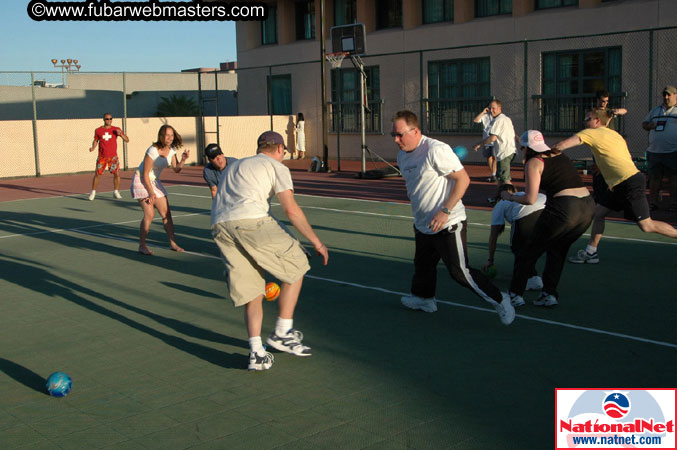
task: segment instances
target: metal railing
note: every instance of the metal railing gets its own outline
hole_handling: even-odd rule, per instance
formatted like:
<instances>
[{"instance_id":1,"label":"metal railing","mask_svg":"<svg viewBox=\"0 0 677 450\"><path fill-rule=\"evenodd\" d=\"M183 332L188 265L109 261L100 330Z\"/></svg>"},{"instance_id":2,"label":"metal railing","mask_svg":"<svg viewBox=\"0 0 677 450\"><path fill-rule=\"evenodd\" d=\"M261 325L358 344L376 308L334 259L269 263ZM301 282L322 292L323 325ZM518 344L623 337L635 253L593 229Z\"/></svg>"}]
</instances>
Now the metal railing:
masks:
<instances>
[{"instance_id":1,"label":"metal railing","mask_svg":"<svg viewBox=\"0 0 677 450\"><path fill-rule=\"evenodd\" d=\"M581 95L535 95L531 97L536 104L535 106L540 116L540 128L544 133L561 134L572 134L583 128L583 120L587 111L595 106L595 96L590 94ZM609 98L609 108L621 108L625 106L626 92L612 93ZM624 116L615 116L608 126L623 135L625 130Z\"/></svg>"},{"instance_id":2,"label":"metal railing","mask_svg":"<svg viewBox=\"0 0 677 450\"><path fill-rule=\"evenodd\" d=\"M487 106L487 98L476 98L460 100L450 99L428 99L424 99L425 126L426 132L437 134L474 134L481 133L482 129L481 125L473 122L473 120L477 115L481 111Z\"/></svg>"},{"instance_id":3,"label":"metal railing","mask_svg":"<svg viewBox=\"0 0 677 450\"><path fill-rule=\"evenodd\" d=\"M357 133L361 132L360 112L360 101L353 102L328 102L330 131L334 133L338 132L343 133ZM383 100L375 100L367 102L368 109L365 113L365 128L367 133L382 133L382 114Z\"/></svg>"}]
</instances>

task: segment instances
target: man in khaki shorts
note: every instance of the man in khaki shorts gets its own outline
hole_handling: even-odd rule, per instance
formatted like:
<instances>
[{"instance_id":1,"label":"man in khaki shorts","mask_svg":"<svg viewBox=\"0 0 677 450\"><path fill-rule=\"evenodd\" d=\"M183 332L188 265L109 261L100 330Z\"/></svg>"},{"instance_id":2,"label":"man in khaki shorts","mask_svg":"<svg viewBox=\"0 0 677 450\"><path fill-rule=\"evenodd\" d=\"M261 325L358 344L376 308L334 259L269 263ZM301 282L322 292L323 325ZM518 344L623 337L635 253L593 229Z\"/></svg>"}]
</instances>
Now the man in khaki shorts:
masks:
<instances>
[{"instance_id":1,"label":"man in khaki shorts","mask_svg":"<svg viewBox=\"0 0 677 450\"><path fill-rule=\"evenodd\" d=\"M311 349L302 344L303 333L293 328L293 316L302 285L304 275L309 269L308 259L300 243L282 228L269 213L269 199L275 194L290 221L304 237L310 241L326 266L328 259L328 248L319 240L293 196L293 184L289 169L282 164L286 149L282 135L268 130L257 139L257 155L232 162L223 176L225 182L220 183L212 206L212 233L227 269L227 280L231 298L235 306L245 306L245 321L250 343L249 370L264 370L272 367L273 355L265 351L261 338L263 315L262 303L265 289L264 270L282 281L281 292L278 300L279 314L276 326L267 339L267 344L278 350L300 356L311 356Z\"/></svg>"}]
</instances>

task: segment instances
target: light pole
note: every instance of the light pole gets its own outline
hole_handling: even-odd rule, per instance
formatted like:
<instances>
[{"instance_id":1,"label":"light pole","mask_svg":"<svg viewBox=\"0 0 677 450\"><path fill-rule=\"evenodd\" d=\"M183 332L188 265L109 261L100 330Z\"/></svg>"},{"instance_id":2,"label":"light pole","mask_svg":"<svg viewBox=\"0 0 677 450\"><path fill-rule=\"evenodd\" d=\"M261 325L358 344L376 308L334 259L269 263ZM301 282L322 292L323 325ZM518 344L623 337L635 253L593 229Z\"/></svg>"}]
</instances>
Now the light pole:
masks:
<instances>
[{"instance_id":1,"label":"light pole","mask_svg":"<svg viewBox=\"0 0 677 450\"><path fill-rule=\"evenodd\" d=\"M62 64L57 64L58 60L53 58L51 61L55 68L61 68L62 74L62 87L65 87L65 73L68 72L68 73L79 72L81 65L79 65L77 59L61 59L60 62Z\"/></svg>"}]
</instances>

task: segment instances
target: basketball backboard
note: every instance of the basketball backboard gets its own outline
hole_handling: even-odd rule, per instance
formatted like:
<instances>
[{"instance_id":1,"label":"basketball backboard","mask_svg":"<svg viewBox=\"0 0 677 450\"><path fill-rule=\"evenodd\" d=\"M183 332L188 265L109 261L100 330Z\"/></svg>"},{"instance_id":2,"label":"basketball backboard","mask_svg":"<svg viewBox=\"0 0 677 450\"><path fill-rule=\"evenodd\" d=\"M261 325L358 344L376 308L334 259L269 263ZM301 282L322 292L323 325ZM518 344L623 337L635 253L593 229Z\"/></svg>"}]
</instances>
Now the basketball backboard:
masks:
<instances>
[{"instance_id":1,"label":"basketball backboard","mask_svg":"<svg viewBox=\"0 0 677 450\"><path fill-rule=\"evenodd\" d=\"M366 54L366 34L364 24L358 23L331 27L332 52L347 52L351 55L355 55L360 56Z\"/></svg>"}]
</instances>

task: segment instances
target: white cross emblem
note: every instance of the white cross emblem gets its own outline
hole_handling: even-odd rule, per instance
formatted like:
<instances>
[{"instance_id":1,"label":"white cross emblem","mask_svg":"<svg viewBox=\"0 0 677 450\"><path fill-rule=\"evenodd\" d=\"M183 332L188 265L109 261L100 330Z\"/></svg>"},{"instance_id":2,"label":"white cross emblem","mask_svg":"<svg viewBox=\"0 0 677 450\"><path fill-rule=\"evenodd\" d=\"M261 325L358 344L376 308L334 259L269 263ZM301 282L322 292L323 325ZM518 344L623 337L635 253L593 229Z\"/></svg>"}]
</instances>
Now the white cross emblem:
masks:
<instances>
[{"instance_id":1,"label":"white cross emblem","mask_svg":"<svg viewBox=\"0 0 677 450\"><path fill-rule=\"evenodd\" d=\"M101 137L106 141L110 140L113 136L108 132L107 132Z\"/></svg>"}]
</instances>

